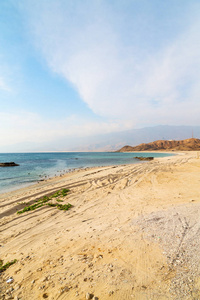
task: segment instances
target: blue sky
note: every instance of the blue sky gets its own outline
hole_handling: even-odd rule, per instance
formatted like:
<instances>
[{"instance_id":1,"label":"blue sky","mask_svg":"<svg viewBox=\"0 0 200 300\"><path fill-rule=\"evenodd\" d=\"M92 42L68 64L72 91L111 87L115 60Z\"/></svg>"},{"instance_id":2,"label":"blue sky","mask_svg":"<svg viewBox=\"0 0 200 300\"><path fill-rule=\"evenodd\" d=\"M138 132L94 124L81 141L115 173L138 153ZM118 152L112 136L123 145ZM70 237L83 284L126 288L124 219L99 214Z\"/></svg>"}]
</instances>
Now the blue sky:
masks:
<instances>
[{"instance_id":1,"label":"blue sky","mask_svg":"<svg viewBox=\"0 0 200 300\"><path fill-rule=\"evenodd\" d=\"M73 143L73 139L88 138L96 135L161 124L176 125L199 125L200 99L200 1L170 0L166 1L154 0L130 0L118 1L98 0L94 1L76 0L0 0L0 133L1 139L0 148L9 149L12 145L30 143L37 145L44 143L53 144L58 139L65 139Z\"/></svg>"}]
</instances>

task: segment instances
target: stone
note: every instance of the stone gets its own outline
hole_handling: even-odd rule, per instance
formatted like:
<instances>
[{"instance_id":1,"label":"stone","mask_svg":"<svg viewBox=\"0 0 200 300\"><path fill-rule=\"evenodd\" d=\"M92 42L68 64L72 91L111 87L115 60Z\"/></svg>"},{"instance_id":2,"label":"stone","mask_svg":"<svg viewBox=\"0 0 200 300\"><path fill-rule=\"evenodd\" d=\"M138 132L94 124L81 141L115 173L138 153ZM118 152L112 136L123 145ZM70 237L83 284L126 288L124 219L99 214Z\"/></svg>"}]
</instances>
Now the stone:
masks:
<instances>
[{"instance_id":1,"label":"stone","mask_svg":"<svg viewBox=\"0 0 200 300\"><path fill-rule=\"evenodd\" d=\"M10 293L15 289L13 287L9 288L7 291L6 289L6 294Z\"/></svg>"},{"instance_id":2,"label":"stone","mask_svg":"<svg viewBox=\"0 0 200 300\"><path fill-rule=\"evenodd\" d=\"M86 293L86 299L89 300L93 298L93 295L89 293Z\"/></svg>"},{"instance_id":3,"label":"stone","mask_svg":"<svg viewBox=\"0 0 200 300\"><path fill-rule=\"evenodd\" d=\"M113 265L111 264L109 264L108 267L113 268Z\"/></svg>"},{"instance_id":4,"label":"stone","mask_svg":"<svg viewBox=\"0 0 200 300\"><path fill-rule=\"evenodd\" d=\"M45 288L45 285L41 286L37 289L41 290Z\"/></svg>"},{"instance_id":5,"label":"stone","mask_svg":"<svg viewBox=\"0 0 200 300\"><path fill-rule=\"evenodd\" d=\"M95 257L95 258L99 259L98 258L102 259L103 257L104 256L100 254L96 254Z\"/></svg>"},{"instance_id":6,"label":"stone","mask_svg":"<svg viewBox=\"0 0 200 300\"><path fill-rule=\"evenodd\" d=\"M146 161L150 161L154 159L154 157L144 157L140 156L142 157L133 157L136 159L143 161L148 160Z\"/></svg>"},{"instance_id":7,"label":"stone","mask_svg":"<svg viewBox=\"0 0 200 300\"><path fill-rule=\"evenodd\" d=\"M10 284L11 283L15 280L11 277L6 281L6 282Z\"/></svg>"},{"instance_id":8,"label":"stone","mask_svg":"<svg viewBox=\"0 0 200 300\"><path fill-rule=\"evenodd\" d=\"M44 279L43 277L41 281L43 282L48 281L48 277L45 276Z\"/></svg>"},{"instance_id":9,"label":"stone","mask_svg":"<svg viewBox=\"0 0 200 300\"><path fill-rule=\"evenodd\" d=\"M114 291L110 291L109 293L109 297L110 296L114 294Z\"/></svg>"},{"instance_id":10,"label":"stone","mask_svg":"<svg viewBox=\"0 0 200 300\"><path fill-rule=\"evenodd\" d=\"M0 163L0 167L9 167L18 166L20 165L13 162L3 162L5 163Z\"/></svg>"}]
</instances>

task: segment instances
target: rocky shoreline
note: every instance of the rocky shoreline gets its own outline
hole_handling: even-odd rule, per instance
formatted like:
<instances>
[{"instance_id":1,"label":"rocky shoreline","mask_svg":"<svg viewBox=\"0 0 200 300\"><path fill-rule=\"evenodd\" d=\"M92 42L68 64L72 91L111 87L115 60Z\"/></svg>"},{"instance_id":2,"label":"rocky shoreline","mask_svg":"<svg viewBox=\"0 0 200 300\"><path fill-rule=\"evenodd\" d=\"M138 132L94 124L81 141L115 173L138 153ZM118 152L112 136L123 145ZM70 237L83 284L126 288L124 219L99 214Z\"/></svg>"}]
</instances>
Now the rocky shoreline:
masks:
<instances>
[{"instance_id":1,"label":"rocky shoreline","mask_svg":"<svg viewBox=\"0 0 200 300\"><path fill-rule=\"evenodd\" d=\"M17 164L14 162L3 162L5 163L0 163L0 167L10 167L19 166L19 164Z\"/></svg>"}]
</instances>

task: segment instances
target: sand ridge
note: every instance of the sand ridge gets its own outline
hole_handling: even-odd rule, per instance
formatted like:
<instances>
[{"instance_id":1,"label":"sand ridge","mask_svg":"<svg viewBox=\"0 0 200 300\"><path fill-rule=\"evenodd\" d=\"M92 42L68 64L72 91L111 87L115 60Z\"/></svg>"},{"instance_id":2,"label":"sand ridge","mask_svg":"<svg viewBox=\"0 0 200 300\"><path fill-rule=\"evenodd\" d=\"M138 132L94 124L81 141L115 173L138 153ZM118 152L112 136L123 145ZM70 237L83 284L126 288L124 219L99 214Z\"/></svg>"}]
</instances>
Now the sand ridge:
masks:
<instances>
[{"instance_id":1,"label":"sand ridge","mask_svg":"<svg viewBox=\"0 0 200 300\"><path fill-rule=\"evenodd\" d=\"M200 160L195 152L186 153L134 165L112 166L79 170L61 177L54 178L30 187L6 194L0 195L0 213L1 219L0 246L0 259L6 262L17 258L17 262L1 275L1 295L2 299L78 299L86 299L86 292L92 294L100 299L196 299L200 297L199 287L200 283L199 255L198 251L200 244L199 232L200 198L199 184L200 180ZM70 192L63 200L74 205L69 211L60 211L54 208L46 207L19 215L15 213L25 205L21 202L27 203L62 188L69 188ZM12 284L7 284L6 280L11 276L14 280Z\"/></svg>"}]
</instances>

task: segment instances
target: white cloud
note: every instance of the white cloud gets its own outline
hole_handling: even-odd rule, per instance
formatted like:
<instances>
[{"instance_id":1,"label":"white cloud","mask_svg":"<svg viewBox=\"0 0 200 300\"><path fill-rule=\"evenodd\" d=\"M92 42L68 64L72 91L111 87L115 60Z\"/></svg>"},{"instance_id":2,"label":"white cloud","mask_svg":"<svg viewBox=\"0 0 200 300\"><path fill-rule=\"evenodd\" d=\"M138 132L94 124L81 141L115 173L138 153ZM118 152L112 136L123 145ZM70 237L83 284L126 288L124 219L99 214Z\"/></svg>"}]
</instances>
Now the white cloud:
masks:
<instances>
[{"instance_id":1,"label":"white cloud","mask_svg":"<svg viewBox=\"0 0 200 300\"><path fill-rule=\"evenodd\" d=\"M112 118L116 117L125 120L134 120L138 125L148 123L199 124L199 116L200 106L199 102L200 92L200 24L192 9L188 10L189 15L182 20L184 25L171 39L166 40L162 46L152 47L150 44L143 48L147 44L141 42L138 44L138 36L141 35L140 40L148 38L148 32L139 31L129 19L124 21L119 12L113 11L106 1L93 2L89 1L51 1L38 4L29 0L28 15L32 32L38 49L42 51L43 55L51 69L61 75L67 80L73 83L82 98L96 114ZM126 21L130 26L129 30L133 31L133 38L126 43L123 40L124 35L128 34L125 24ZM122 26L116 26L118 18L123 22Z\"/></svg>"}]
</instances>

